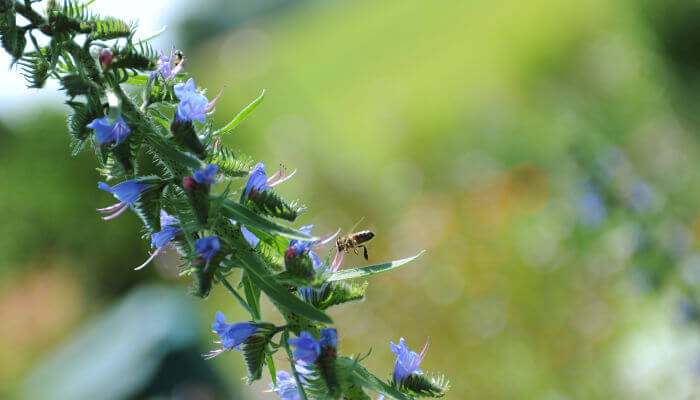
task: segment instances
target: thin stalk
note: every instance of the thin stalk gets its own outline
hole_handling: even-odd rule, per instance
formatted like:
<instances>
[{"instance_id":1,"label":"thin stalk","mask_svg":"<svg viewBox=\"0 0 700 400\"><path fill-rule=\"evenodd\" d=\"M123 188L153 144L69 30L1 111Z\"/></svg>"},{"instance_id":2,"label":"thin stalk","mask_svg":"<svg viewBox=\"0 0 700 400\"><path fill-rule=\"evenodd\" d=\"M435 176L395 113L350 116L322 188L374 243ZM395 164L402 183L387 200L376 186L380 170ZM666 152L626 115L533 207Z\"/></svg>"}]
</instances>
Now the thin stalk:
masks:
<instances>
[{"instance_id":1,"label":"thin stalk","mask_svg":"<svg viewBox=\"0 0 700 400\"><path fill-rule=\"evenodd\" d=\"M293 355L288 343L289 331L286 329L282 336L282 343L286 350L289 359L292 372L296 382L298 391L301 396L302 400L308 400L308 398L303 387L302 383L295 366Z\"/></svg>"},{"instance_id":2,"label":"thin stalk","mask_svg":"<svg viewBox=\"0 0 700 400\"><path fill-rule=\"evenodd\" d=\"M235 290L221 273L217 272L216 274L218 279L219 279L229 292L231 292L234 296L239 302L250 314L252 319L255 321L256 317L254 312L245 301Z\"/></svg>"}]
</instances>

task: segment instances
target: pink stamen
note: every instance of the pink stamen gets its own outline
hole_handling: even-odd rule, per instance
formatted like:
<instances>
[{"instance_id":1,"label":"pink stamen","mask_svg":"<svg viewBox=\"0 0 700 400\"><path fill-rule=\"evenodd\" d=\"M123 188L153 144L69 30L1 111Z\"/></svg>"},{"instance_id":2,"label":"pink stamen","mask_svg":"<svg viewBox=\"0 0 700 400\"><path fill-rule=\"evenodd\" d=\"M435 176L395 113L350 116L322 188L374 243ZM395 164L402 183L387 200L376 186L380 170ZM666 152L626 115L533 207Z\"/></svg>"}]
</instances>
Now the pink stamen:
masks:
<instances>
[{"instance_id":1,"label":"pink stamen","mask_svg":"<svg viewBox=\"0 0 700 400\"><path fill-rule=\"evenodd\" d=\"M343 260L345 252L340 250L336 250L336 254L331 265L330 270L332 272L337 272Z\"/></svg>"},{"instance_id":2,"label":"pink stamen","mask_svg":"<svg viewBox=\"0 0 700 400\"><path fill-rule=\"evenodd\" d=\"M284 182L294 176L297 171L296 168L291 174L287 175L286 176L286 171L279 177L275 179L277 180L272 181L268 180L267 184L269 185L267 186L275 186L279 184Z\"/></svg>"},{"instance_id":3,"label":"pink stamen","mask_svg":"<svg viewBox=\"0 0 700 400\"><path fill-rule=\"evenodd\" d=\"M123 202L119 202L115 204L114 205L103 208L99 208L96 210L105 213L111 212L117 209L122 206L123 206Z\"/></svg>"},{"instance_id":4,"label":"pink stamen","mask_svg":"<svg viewBox=\"0 0 700 400\"><path fill-rule=\"evenodd\" d=\"M205 110L208 111L212 109L222 94L225 88L224 86L217 95L207 106Z\"/></svg>"},{"instance_id":5,"label":"pink stamen","mask_svg":"<svg viewBox=\"0 0 700 400\"><path fill-rule=\"evenodd\" d=\"M205 358L204 359L208 360L213 358L219 355L225 351L224 349L216 349L218 350L213 350L208 353L201 355Z\"/></svg>"},{"instance_id":6,"label":"pink stamen","mask_svg":"<svg viewBox=\"0 0 700 400\"><path fill-rule=\"evenodd\" d=\"M278 176L281 172L283 169L283 168L280 164L280 168L271 176L267 179L267 183L269 183L274 180L274 178Z\"/></svg>"},{"instance_id":7,"label":"pink stamen","mask_svg":"<svg viewBox=\"0 0 700 400\"><path fill-rule=\"evenodd\" d=\"M325 245L329 242L331 241L340 233L341 229L339 228L336 232L332 234L328 234L320 239L316 242L315 243L313 247L314 250L319 248Z\"/></svg>"},{"instance_id":8,"label":"pink stamen","mask_svg":"<svg viewBox=\"0 0 700 400\"><path fill-rule=\"evenodd\" d=\"M135 270L139 270L143 268L149 264L153 259L161 253L163 248L158 248L156 251L149 255L151 256L141 265L133 269Z\"/></svg>"},{"instance_id":9,"label":"pink stamen","mask_svg":"<svg viewBox=\"0 0 700 400\"><path fill-rule=\"evenodd\" d=\"M129 205L126 203L122 203L124 204L123 207L113 214L102 218L104 220L110 220L115 218L122 214L125 210L129 208Z\"/></svg>"},{"instance_id":10,"label":"pink stamen","mask_svg":"<svg viewBox=\"0 0 700 400\"><path fill-rule=\"evenodd\" d=\"M417 362L421 362L424 358L426 356L426 352L429 346L429 344L427 340L426 343L419 355L419 361Z\"/></svg>"}]
</instances>

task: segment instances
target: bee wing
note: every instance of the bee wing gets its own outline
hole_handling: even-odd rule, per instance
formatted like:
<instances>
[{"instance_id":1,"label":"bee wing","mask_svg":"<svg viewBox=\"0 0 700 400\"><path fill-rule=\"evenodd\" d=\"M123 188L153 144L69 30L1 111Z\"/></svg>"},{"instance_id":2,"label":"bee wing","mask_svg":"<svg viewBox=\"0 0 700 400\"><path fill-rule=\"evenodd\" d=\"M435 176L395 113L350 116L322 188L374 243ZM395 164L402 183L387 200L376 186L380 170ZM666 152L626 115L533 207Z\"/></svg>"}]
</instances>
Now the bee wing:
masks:
<instances>
[{"instance_id":1,"label":"bee wing","mask_svg":"<svg viewBox=\"0 0 700 400\"><path fill-rule=\"evenodd\" d=\"M350 234L352 234L360 223L365 219L364 215L359 221L357 221L349 231Z\"/></svg>"}]
</instances>

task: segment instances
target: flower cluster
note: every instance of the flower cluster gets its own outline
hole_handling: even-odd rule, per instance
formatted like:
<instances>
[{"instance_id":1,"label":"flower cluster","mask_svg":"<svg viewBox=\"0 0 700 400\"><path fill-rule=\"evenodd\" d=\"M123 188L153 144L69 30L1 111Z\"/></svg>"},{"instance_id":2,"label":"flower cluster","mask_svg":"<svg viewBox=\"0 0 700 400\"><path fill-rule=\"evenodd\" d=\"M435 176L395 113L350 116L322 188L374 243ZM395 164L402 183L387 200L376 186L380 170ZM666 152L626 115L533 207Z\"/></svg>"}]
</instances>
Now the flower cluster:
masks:
<instances>
[{"instance_id":1,"label":"flower cluster","mask_svg":"<svg viewBox=\"0 0 700 400\"><path fill-rule=\"evenodd\" d=\"M212 326L218 348L204 355L208 359L235 349L243 353L250 382L261 379L264 365L276 373L270 388L284 400L316 398L367 398L366 389L406 398L442 396L447 388L443 381L426 380L419 368L427 347L419 355L409 350L403 339L390 347L397 356L392 382L383 382L362 367L359 359L340 354L338 336L326 308L363 299L366 286L349 282L400 267L420 256L339 272L344 253L337 250L334 259L319 257L319 250L335 238L340 231L314 238L311 224L298 229L289 226L305 208L283 199L273 188L295 176L282 166L269 177L262 161L252 167L224 144L221 138L243 120L237 117L216 132L208 118L223 91L210 101L183 69L185 58L179 50L157 56L145 41L134 42L133 25L85 11L85 6L74 0L65 2L48 2L45 15L31 7L34 2L6 2L14 6L0 6L0 21L30 20L26 27L3 22L0 43L16 60L21 59L33 87L41 87L48 78L56 78L70 98L69 128L79 150L94 151L104 180L117 184L98 183L98 188L112 194L119 202L99 210L108 221L130 210L141 219L150 238L151 254L136 270L140 270L166 251L177 251L182 261L180 273L192 277L193 294L205 298L215 288L225 288L250 316L250 320L228 324L223 312L217 312ZM286 321L279 326L263 320L261 298L264 294ZM26 36L32 32L50 37L47 45L25 53ZM145 158L156 167L155 175L143 176L137 162ZM280 370L274 365L284 352L292 372ZM238 114L245 116L262 102L262 95ZM52 64L36 54L52 54ZM141 90L124 90L124 85L139 85ZM635 198L644 196L644 190L634 191ZM235 277L240 279L236 286L228 282Z\"/></svg>"}]
</instances>

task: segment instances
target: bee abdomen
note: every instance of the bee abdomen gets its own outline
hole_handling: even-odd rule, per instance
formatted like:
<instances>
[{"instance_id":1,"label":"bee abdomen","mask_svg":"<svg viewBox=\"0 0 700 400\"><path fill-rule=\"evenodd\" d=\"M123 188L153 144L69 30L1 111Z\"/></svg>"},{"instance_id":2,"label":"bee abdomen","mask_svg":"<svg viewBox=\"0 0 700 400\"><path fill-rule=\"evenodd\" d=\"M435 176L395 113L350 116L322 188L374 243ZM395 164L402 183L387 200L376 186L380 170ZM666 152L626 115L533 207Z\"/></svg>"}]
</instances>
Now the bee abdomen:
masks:
<instances>
[{"instance_id":1,"label":"bee abdomen","mask_svg":"<svg viewBox=\"0 0 700 400\"><path fill-rule=\"evenodd\" d=\"M361 243L371 240L375 235L372 231L366 230L365 231L361 231L354 234L353 233L353 237L358 244Z\"/></svg>"}]
</instances>

